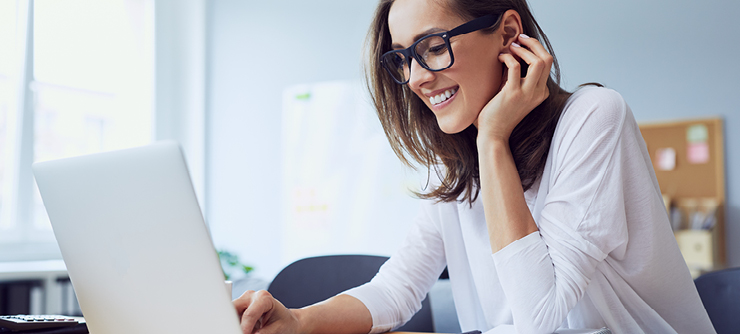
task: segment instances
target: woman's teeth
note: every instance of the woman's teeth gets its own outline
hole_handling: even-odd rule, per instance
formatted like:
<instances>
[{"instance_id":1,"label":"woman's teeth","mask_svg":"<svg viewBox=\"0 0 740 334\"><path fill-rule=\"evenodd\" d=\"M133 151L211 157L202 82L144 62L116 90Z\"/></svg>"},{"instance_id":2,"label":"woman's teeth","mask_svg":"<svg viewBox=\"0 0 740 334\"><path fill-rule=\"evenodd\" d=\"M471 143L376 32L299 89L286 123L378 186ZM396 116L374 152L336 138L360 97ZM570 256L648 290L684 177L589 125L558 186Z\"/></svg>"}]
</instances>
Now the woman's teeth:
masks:
<instances>
[{"instance_id":1,"label":"woman's teeth","mask_svg":"<svg viewBox=\"0 0 740 334\"><path fill-rule=\"evenodd\" d=\"M457 89L449 89L440 94L437 95L429 98L431 104L435 105L443 102L450 98L451 96L455 94L456 90Z\"/></svg>"}]
</instances>

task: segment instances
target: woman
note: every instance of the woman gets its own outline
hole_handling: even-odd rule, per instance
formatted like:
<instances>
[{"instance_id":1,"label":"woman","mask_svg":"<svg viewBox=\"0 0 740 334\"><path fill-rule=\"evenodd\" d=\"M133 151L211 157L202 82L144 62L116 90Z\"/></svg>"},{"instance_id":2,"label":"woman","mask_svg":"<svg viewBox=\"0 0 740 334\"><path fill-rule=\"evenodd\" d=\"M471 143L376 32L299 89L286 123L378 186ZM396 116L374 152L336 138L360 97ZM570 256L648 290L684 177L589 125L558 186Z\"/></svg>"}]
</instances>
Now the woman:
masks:
<instances>
[{"instance_id":1,"label":"woman","mask_svg":"<svg viewBox=\"0 0 740 334\"><path fill-rule=\"evenodd\" d=\"M407 164L407 156L434 171L439 178L422 197L427 199L403 247L387 262L371 282L304 309L290 311L264 291L250 291L234 301L245 333L361 333L390 331L410 319L444 267L448 267L458 317L463 331L477 329L487 332L550 333L559 328L609 328L615 333L714 333L672 234L646 147L628 106L617 92L599 87L584 87L571 94L558 87L558 65L548 51L550 45L523 0L381 0L370 34L369 83L381 122L395 152Z\"/></svg>"}]
</instances>

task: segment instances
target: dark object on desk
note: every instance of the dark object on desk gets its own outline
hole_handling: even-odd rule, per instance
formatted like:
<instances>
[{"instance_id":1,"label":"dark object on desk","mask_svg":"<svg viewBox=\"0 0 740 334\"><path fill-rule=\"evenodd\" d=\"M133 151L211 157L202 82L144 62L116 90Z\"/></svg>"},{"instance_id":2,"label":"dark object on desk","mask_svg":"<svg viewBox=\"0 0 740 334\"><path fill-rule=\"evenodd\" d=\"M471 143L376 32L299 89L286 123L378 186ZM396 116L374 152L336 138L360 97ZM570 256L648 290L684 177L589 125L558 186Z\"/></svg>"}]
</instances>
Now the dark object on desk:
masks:
<instances>
[{"instance_id":1,"label":"dark object on desk","mask_svg":"<svg viewBox=\"0 0 740 334\"><path fill-rule=\"evenodd\" d=\"M695 284L705 308L717 333L717 334L736 333L740 325L740 268L731 268L702 275L695 280Z\"/></svg>"},{"instance_id":2,"label":"dark object on desk","mask_svg":"<svg viewBox=\"0 0 740 334\"><path fill-rule=\"evenodd\" d=\"M19 331L13 331L9 329L5 328L0 328L0 333L15 334L89 334L86 323L79 323L73 326L60 328L44 329L37 330Z\"/></svg>"},{"instance_id":3,"label":"dark object on desk","mask_svg":"<svg viewBox=\"0 0 740 334\"><path fill-rule=\"evenodd\" d=\"M389 257L365 255L335 255L314 257L299 260L289 265L280 272L268 287L268 291L288 308L301 308L324 300L346 290L363 284L369 281L374 277L381 265L387 261ZM434 332L430 303L427 296L422 303L422 308L403 326L395 331L422 332Z\"/></svg>"},{"instance_id":4,"label":"dark object on desk","mask_svg":"<svg viewBox=\"0 0 740 334\"><path fill-rule=\"evenodd\" d=\"M0 318L0 327L8 329L12 331L23 331L69 327L77 325L78 321L72 317L57 315L2 315Z\"/></svg>"},{"instance_id":5,"label":"dark object on desk","mask_svg":"<svg viewBox=\"0 0 740 334\"><path fill-rule=\"evenodd\" d=\"M42 280L19 280L17 281L6 281L0 282L0 314L30 314L31 297L31 291L38 286L40 288L42 284Z\"/></svg>"}]
</instances>

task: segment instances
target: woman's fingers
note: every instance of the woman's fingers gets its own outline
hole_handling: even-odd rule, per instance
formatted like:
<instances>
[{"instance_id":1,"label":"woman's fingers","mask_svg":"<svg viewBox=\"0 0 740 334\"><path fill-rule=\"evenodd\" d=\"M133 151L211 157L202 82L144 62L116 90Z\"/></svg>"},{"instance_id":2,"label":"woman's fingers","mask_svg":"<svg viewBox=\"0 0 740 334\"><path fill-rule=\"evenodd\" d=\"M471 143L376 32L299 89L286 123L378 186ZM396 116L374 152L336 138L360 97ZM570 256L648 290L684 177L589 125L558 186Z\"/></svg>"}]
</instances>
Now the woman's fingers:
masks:
<instances>
[{"instance_id":1,"label":"woman's fingers","mask_svg":"<svg viewBox=\"0 0 740 334\"><path fill-rule=\"evenodd\" d=\"M505 85L509 85L514 89L519 89L521 84L521 65L517 59L511 54L507 53L501 53L498 60L505 64L507 68L507 75Z\"/></svg>"},{"instance_id":2,"label":"woman's fingers","mask_svg":"<svg viewBox=\"0 0 740 334\"><path fill-rule=\"evenodd\" d=\"M260 328L269 318L274 306L273 297L266 291L263 290L259 291L248 291L236 300L233 303L240 317L240 324L244 334L252 333Z\"/></svg>"},{"instance_id":3,"label":"woman's fingers","mask_svg":"<svg viewBox=\"0 0 740 334\"><path fill-rule=\"evenodd\" d=\"M552 61L552 57L536 39L530 38L525 35L518 38L522 45L513 42L510 49L513 54L519 57L527 63L529 68L525 77L521 79L521 92L532 100L538 104L545 100L549 94L547 83L549 78Z\"/></svg>"},{"instance_id":4,"label":"woman's fingers","mask_svg":"<svg viewBox=\"0 0 740 334\"><path fill-rule=\"evenodd\" d=\"M552 58L537 40L524 36L519 36L516 41L522 44L513 43L509 49L510 51L499 54L498 60L506 65L502 78L503 83L500 91L486 104L476 120L480 136L488 136L492 138L503 137L508 138L515 127L524 117L546 99L549 95L547 84L552 63ZM520 59L529 65L526 75L522 78Z\"/></svg>"},{"instance_id":5,"label":"woman's fingers","mask_svg":"<svg viewBox=\"0 0 740 334\"><path fill-rule=\"evenodd\" d=\"M526 54L535 56L536 59L529 57L529 59L539 64L537 66L543 66L538 71L538 78L537 83L541 83L545 84L548 80L553 62L553 58L539 41L526 35L522 34L518 39L520 44L528 49ZM524 60L529 64L531 69L532 64L526 59Z\"/></svg>"},{"instance_id":6,"label":"woman's fingers","mask_svg":"<svg viewBox=\"0 0 740 334\"><path fill-rule=\"evenodd\" d=\"M250 305L252 296L252 295L256 292L252 290L248 290L238 298L232 301L232 303L240 316L248 307Z\"/></svg>"},{"instance_id":7,"label":"woman's fingers","mask_svg":"<svg viewBox=\"0 0 740 334\"><path fill-rule=\"evenodd\" d=\"M526 75L522 80L522 89L526 91L530 91L536 88L540 81L542 73L545 67L544 61L542 60L531 51L515 43L512 43L511 52L528 64L528 67Z\"/></svg>"}]
</instances>

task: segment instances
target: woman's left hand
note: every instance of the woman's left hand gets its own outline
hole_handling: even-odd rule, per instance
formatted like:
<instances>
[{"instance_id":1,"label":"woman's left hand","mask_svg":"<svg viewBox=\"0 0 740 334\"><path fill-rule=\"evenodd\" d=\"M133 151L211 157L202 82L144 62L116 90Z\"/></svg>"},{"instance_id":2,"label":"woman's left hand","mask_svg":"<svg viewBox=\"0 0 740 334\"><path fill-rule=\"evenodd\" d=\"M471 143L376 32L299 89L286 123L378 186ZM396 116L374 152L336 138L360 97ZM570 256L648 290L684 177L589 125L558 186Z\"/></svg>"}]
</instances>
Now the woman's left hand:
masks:
<instances>
[{"instance_id":1,"label":"woman's left hand","mask_svg":"<svg viewBox=\"0 0 740 334\"><path fill-rule=\"evenodd\" d=\"M502 53L497 57L506 67L502 81L502 88L483 108L479 114L476 123L479 139L499 139L507 142L513 130L522 119L549 96L549 91L547 85L553 60L553 58L537 40L521 34L517 39L518 44L514 43L510 46L511 53ZM529 66L525 77L521 77L521 66L516 57L523 59Z\"/></svg>"}]
</instances>

